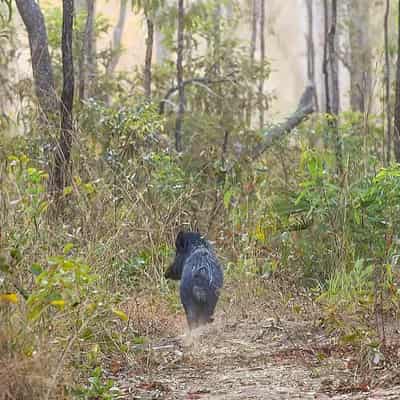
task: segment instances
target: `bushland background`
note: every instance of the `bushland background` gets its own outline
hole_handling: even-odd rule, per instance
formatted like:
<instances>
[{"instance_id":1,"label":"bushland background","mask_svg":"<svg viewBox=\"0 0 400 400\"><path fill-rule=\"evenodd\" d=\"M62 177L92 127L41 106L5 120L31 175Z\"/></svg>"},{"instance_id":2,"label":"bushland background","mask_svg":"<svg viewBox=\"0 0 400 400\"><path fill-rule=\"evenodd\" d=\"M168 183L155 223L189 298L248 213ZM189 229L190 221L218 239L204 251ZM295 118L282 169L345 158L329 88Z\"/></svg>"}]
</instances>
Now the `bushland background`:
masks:
<instances>
[{"instance_id":1,"label":"bushland background","mask_svg":"<svg viewBox=\"0 0 400 400\"><path fill-rule=\"evenodd\" d=\"M171 1L162 0L0 1L0 396L6 399L59 398L111 399L116 398L266 398L323 398L329 395L339 398L392 398L398 391L399 224L400 180L400 114L399 3L392 1L333 0ZM173 256L175 235L181 228L200 231L214 244L225 270L226 284L214 324L187 342L182 335L186 328L176 284L165 281L164 272Z\"/></svg>"}]
</instances>

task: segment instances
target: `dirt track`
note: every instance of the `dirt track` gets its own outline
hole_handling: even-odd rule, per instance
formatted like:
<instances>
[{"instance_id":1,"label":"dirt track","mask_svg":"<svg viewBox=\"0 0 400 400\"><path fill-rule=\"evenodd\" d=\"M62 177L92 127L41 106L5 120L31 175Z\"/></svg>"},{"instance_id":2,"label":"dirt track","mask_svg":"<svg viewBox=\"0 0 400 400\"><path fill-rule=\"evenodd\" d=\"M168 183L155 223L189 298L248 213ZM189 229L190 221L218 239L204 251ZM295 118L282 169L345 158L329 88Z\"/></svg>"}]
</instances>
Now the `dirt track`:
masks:
<instances>
[{"instance_id":1,"label":"dirt track","mask_svg":"<svg viewBox=\"0 0 400 400\"><path fill-rule=\"evenodd\" d=\"M147 361L148 369L144 372L137 369L127 369L118 373L119 386L123 389L123 399L162 399L209 400L270 399L400 399L400 385L389 390L369 390L368 385L356 384L352 383L353 372L347 368L348 362L346 358L331 353L329 340L311 328L306 323L282 322L277 326L272 319L231 323L227 323L218 318L216 322L190 337L186 335L175 338L166 338L149 346L140 356Z\"/></svg>"}]
</instances>

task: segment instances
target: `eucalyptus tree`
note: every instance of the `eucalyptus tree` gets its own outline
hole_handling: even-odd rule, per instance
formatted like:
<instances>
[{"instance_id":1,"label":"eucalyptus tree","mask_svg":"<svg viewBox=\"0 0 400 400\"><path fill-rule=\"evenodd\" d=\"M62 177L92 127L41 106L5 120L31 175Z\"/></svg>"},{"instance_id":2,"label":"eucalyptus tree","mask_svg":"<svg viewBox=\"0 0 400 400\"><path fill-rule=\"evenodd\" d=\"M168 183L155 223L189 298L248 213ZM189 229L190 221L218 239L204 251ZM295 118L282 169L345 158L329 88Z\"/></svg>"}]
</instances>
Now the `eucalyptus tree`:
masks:
<instances>
[{"instance_id":1,"label":"eucalyptus tree","mask_svg":"<svg viewBox=\"0 0 400 400\"><path fill-rule=\"evenodd\" d=\"M259 17L259 0L252 0L250 5L251 9L251 27L250 50L250 69L253 69L255 61L255 57L257 42L257 37ZM252 90L249 90L246 112L246 122L249 127L251 123L252 109Z\"/></svg>"},{"instance_id":2,"label":"eucalyptus tree","mask_svg":"<svg viewBox=\"0 0 400 400\"><path fill-rule=\"evenodd\" d=\"M31 60L35 90L39 106L45 118L41 118L42 122L46 121L51 121L58 112L58 104L56 96L54 77L50 54L49 52L47 31L43 14L39 4L34 0L16 0L16 4L20 15L22 19L28 34L29 43L31 55Z\"/></svg>"},{"instance_id":3,"label":"eucalyptus tree","mask_svg":"<svg viewBox=\"0 0 400 400\"><path fill-rule=\"evenodd\" d=\"M385 82L385 96L386 118L386 161L388 165L391 159L392 131L392 118L390 96L390 85L391 81L390 74L390 65L389 42L389 26L390 4L390 0L386 0L386 4L384 18L384 42L385 64L384 80Z\"/></svg>"},{"instance_id":4,"label":"eucalyptus tree","mask_svg":"<svg viewBox=\"0 0 400 400\"><path fill-rule=\"evenodd\" d=\"M398 25L397 40L397 52L396 73L395 96L394 123L394 133L393 137L394 151L396 162L400 162L400 0L398 2L398 22L397 27Z\"/></svg>"},{"instance_id":5,"label":"eucalyptus tree","mask_svg":"<svg viewBox=\"0 0 400 400\"><path fill-rule=\"evenodd\" d=\"M337 47L338 43L337 34L337 18L338 4L337 0L324 0L324 51L323 68L325 87L326 113L330 115L328 119L328 123L330 131L333 136L337 168L338 172L342 172L343 165L342 156L342 146L338 126L339 104L339 86L338 63L338 51Z\"/></svg>"},{"instance_id":6,"label":"eucalyptus tree","mask_svg":"<svg viewBox=\"0 0 400 400\"><path fill-rule=\"evenodd\" d=\"M60 193L66 185L69 179L69 173L73 133L73 114L72 114L74 94L74 69L72 44L74 9L74 0L63 0L62 47L63 77L63 86L61 98L61 132L59 141L56 150L51 184L53 189L56 193Z\"/></svg>"},{"instance_id":7,"label":"eucalyptus tree","mask_svg":"<svg viewBox=\"0 0 400 400\"><path fill-rule=\"evenodd\" d=\"M47 120L42 119L43 126L53 121L55 116L61 116L61 133L55 150L53 167L51 171L50 189L53 193L60 194L67 182L70 163L73 129L72 111L74 91L74 75L72 45L73 26L74 0L63 0L62 50L63 78L63 88L60 102L58 102L56 94L53 70L49 51L47 31L43 14L38 3L33 0L16 0L16 4L27 31L31 53L31 60L36 94L39 106Z\"/></svg>"},{"instance_id":8,"label":"eucalyptus tree","mask_svg":"<svg viewBox=\"0 0 400 400\"><path fill-rule=\"evenodd\" d=\"M94 82L97 70L96 63L96 53L95 30L95 6L96 0L86 0L86 21L83 34L79 66L79 99L82 100L93 95L93 82Z\"/></svg>"},{"instance_id":9,"label":"eucalyptus tree","mask_svg":"<svg viewBox=\"0 0 400 400\"><path fill-rule=\"evenodd\" d=\"M121 45L122 37L125 25L126 19L128 0L120 0L120 6L118 19L113 31L113 39L111 51L112 51L110 61L107 66L107 74L112 74L114 71L119 61L121 53Z\"/></svg>"},{"instance_id":10,"label":"eucalyptus tree","mask_svg":"<svg viewBox=\"0 0 400 400\"><path fill-rule=\"evenodd\" d=\"M307 14L307 33L306 37L307 53L307 78L310 83L314 86L314 100L316 111L319 109L318 98L316 87L315 70L315 62L316 56L315 52L314 31L314 4L313 0L305 0L306 4Z\"/></svg>"},{"instance_id":11,"label":"eucalyptus tree","mask_svg":"<svg viewBox=\"0 0 400 400\"><path fill-rule=\"evenodd\" d=\"M18 42L16 37L15 26L12 20L12 13L11 4L0 1L0 130L8 125L9 119L7 115L10 104L14 103L15 95L13 90L14 88L14 82L12 78L14 71L14 65L13 60L16 46Z\"/></svg>"},{"instance_id":12,"label":"eucalyptus tree","mask_svg":"<svg viewBox=\"0 0 400 400\"><path fill-rule=\"evenodd\" d=\"M178 152L182 151L182 128L185 109L185 98L183 79L183 61L184 39L184 23L185 13L184 0L178 0L178 17L177 40L177 58L176 62L177 74L177 81L179 101L178 106L178 111L176 119L175 134L175 145Z\"/></svg>"},{"instance_id":13,"label":"eucalyptus tree","mask_svg":"<svg viewBox=\"0 0 400 400\"><path fill-rule=\"evenodd\" d=\"M150 99L152 95L152 69L153 49L154 43L155 21L157 14L166 4L166 0L131 0L134 10L143 12L146 24L147 34L145 42L146 46L145 55L144 69L143 74L143 81L144 93L146 98Z\"/></svg>"},{"instance_id":14,"label":"eucalyptus tree","mask_svg":"<svg viewBox=\"0 0 400 400\"><path fill-rule=\"evenodd\" d=\"M371 94L372 86L371 80L372 60L372 55L370 35L370 16L371 2L362 0L351 0L346 2L348 13L349 53L348 67L350 75L350 104L353 111L358 111L362 113L367 112L367 110Z\"/></svg>"}]
</instances>

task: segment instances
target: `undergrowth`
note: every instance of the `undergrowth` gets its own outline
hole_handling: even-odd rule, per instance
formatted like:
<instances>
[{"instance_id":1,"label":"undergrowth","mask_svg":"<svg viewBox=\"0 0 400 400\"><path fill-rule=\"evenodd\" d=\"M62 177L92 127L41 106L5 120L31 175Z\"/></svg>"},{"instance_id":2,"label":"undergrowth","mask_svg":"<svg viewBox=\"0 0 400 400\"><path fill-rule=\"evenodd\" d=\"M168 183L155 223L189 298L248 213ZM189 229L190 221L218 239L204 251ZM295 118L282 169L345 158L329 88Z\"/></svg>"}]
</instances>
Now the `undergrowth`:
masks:
<instances>
[{"instance_id":1,"label":"undergrowth","mask_svg":"<svg viewBox=\"0 0 400 400\"><path fill-rule=\"evenodd\" d=\"M263 170L232 170L224 173L222 183L210 186L210 177L219 175L218 168L205 161L197 170L187 169L184 160L157 144L132 154L124 145L113 146L112 141L101 144L102 152L96 163L77 163L70 184L63 192L63 211L54 223L51 200L47 191L48 175L25 139L19 139L14 147L10 146L1 164L2 194L1 221L1 314L4 321L1 330L1 360L9 368L2 368L2 393L21 394L22 398L34 398L43 393L49 398L67 394L81 398L112 398L119 391L102 373L111 354L122 363L145 361L133 349L158 337L177 335L184 330L185 324L175 286L166 282L163 273L171 259L175 234L180 227L199 229L213 240L224 266L227 279L221 305L225 318L265 318L266 313L277 319L282 315L282 307L301 318L319 319L329 335L335 335L342 345L361 346L363 356L359 362L381 363L387 342L385 324L398 311L397 266L398 243L396 232L399 198L400 170L394 166L367 177L348 177L344 182L330 174L330 158L312 149L304 150L298 160L297 172L286 182L282 181L282 172L277 169L275 177L266 177ZM92 142L87 145L85 136L81 144L81 159L95 160L98 147ZM37 370L38 374L26 374L25 370ZM155 120L155 132L160 130L159 121ZM130 126L131 118L125 118L123 122Z\"/></svg>"},{"instance_id":2,"label":"undergrowth","mask_svg":"<svg viewBox=\"0 0 400 400\"><path fill-rule=\"evenodd\" d=\"M2 393L21 393L21 398L35 398L37 392L50 398L66 394L83 398L112 398L119 391L103 374L111 355L121 363L141 363L142 358L134 349L158 337L179 335L185 325L175 285L167 283L163 273L172 257L175 234L179 228L198 229L213 241L225 269L226 283L220 307L225 318L265 318L266 314L279 319L283 308L299 318L314 319L344 346L350 345L361 350L360 362L370 366L383 361L390 334L384 326L398 314L397 268L399 245L397 236L400 178L399 166L381 168L378 172L359 176L348 164L348 173L343 177L335 176L332 155L307 146L291 161L294 172L289 177L280 166L267 176L262 164L256 169L237 168L232 159L232 168L224 171L212 154L201 153L193 168L188 168L188 160L175 154L159 141L152 141L162 130L162 122L151 106L146 105L129 114L109 110L105 127L119 126L109 139L98 142L83 132L75 146L81 150L69 185L62 194L62 213L54 219L52 199L47 192L48 175L33 141L21 138L3 149L5 156L0 165L2 188L1 201L0 314L4 323L1 328L1 360L8 368L2 368ZM142 146L131 147L139 137L129 139L132 131L143 138ZM114 141L113 135L122 133L124 140ZM26 369L39 371L27 378ZM92 112L94 105L88 104L87 114Z\"/></svg>"}]
</instances>

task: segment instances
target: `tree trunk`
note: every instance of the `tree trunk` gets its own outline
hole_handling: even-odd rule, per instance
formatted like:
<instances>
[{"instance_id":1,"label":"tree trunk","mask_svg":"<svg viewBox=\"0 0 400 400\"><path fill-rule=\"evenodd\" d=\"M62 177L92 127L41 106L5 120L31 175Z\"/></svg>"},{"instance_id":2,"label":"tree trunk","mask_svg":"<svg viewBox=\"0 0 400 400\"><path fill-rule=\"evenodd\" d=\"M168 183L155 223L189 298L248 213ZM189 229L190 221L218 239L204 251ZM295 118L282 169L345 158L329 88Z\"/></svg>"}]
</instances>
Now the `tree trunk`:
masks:
<instances>
[{"instance_id":1,"label":"tree trunk","mask_svg":"<svg viewBox=\"0 0 400 400\"><path fill-rule=\"evenodd\" d=\"M259 102L259 124L261 130L264 126L264 109L266 108L264 102L264 75L263 77L264 72L265 52L265 0L260 0L260 63L261 69L260 73L261 73L259 84L258 92Z\"/></svg>"},{"instance_id":2,"label":"tree trunk","mask_svg":"<svg viewBox=\"0 0 400 400\"><path fill-rule=\"evenodd\" d=\"M364 113L368 107L368 101L371 95L371 64L372 56L368 29L370 25L369 16L370 2L363 0L351 0L349 3L349 31L350 53L350 102L352 110Z\"/></svg>"},{"instance_id":3,"label":"tree trunk","mask_svg":"<svg viewBox=\"0 0 400 400\"><path fill-rule=\"evenodd\" d=\"M307 16L307 24L308 28L307 37L307 77L310 84L315 88L314 93L314 102L315 109L318 113L319 108L318 101L316 85L315 80L315 52L314 37L313 26L314 22L313 9L313 0L306 0Z\"/></svg>"},{"instance_id":4,"label":"tree trunk","mask_svg":"<svg viewBox=\"0 0 400 400\"><path fill-rule=\"evenodd\" d=\"M72 114L74 90L74 74L72 44L73 28L74 0L63 0L63 14L62 37L62 53L63 75L63 87L61 99L61 136L56 150L53 175L52 180L53 190L58 193L62 192L68 181L69 175L69 168L72 142L73 126Z\"/></svg>"},{"instance_id":5,"label":"tree trunk","mask_svg":"<svg viewBox=\"0 0 400 400\"><path fill-rule=\"evenodd\" d=\"M337 39L336 35L337 31L337 0L332 0L331 9L332 10L331 17L331 21L330 30L328 36L329 58L329 62L331 78L332 89L331 94L332 94L331 101L331 109L333 115L337 116L339 112L339 91L338 68L338 61L336 47L337 43Z\"/></svg>"},{"instance_id":6,"label":"tree trunk","mask_svg":"<svg viewBox=\"0 0 400 400\"><path fill-rule=\"evenodd\" d=\"M215 67L218 77L221 73L220 57L221 43L221 26L222 10L221 6L217 0L213 15L214 42L213 47L213 56L216 63Z\"/></svg>"},{"instance_id":7,"label":"tree trunk","mask_svg":"<svg viewBox=\"0 0 400 400\"><path fill-rule=\"evenodd\" d=\"M384 40L385 62L385 94L386 116L387 121L386 126L386 161L388 165L391 160L391 149L392 139L391 128L392 124L391 117L390 91L390 68L389 45L389 36L388 25L390 10L390 0L386 0L386 7L384 19Z\"/></svg>"},{"instance_id":8,"label":"tree trunk","mask_svg":"<svg viewBox=\"0 0 400 400\"><path fill-rule=\"evenodd\" d=\"M185 107L184 89L183 78L183 57L184 35L184 18L185 14L184 5L184 0L178 0L178 19L177 42L177 60L176 64L177 70L177 81L179 101L177 117L176 116L175 138L175 142L177 152L182 152L182 129Z\"/></svg>"},{"instance_id":9,"label":"tree trunk","mask_svg":"<svg viewBox=\"0 0 400 400\"><path fill-rule=\"evenodd\" d=\"M148 16L146 16L147 33L146 44L145 66L144 71L144 89L146 99L151 99L151 94L152 72L152 56L153 52L154 34L154 24L152 19Z\"/></svg>"},{"instance_id":10,"label":"tree trunk","mask_svg":"<svg viewBox=\"0 0 400 400\"><path fill-rule=\"evenodd\" d=\"M255 58L255 54L257 41L257 32L259 16L259 7L258 0L252 0L251 11L252 15L251 16L251 31L250 54L250 66L251 70L253 70ZM246 112L246 123L250 128L251 122L253 101L252 94L252 89L250 89L248 94Z\"/></svg>"},{"instance_id":11,"label":"tree trunk","mask_svg":"<svg viewBox=\"0 0 400 400\"><path fill-rule=\"evenodd\" d=\"M113 39L112 48L111 48L114 53L111 60L107 67L107 73L111 75L114 71L119 61L120 57L120 53L122 36L125 24L127 11L127 0L121 0L120 5L120 11L118 21L114 29L113 34Z\"/></svg>"},{"instance_id":12,"label":"tree trunk","mask_svg":"<svg viewBox=\"0 0 400 400\"><path fill-rule=\"evenodd\" d=\"M87 6L83 0L75 0L75 10L76 14L81 14L85 9L86 13L86 25L80 33L81 43L81 47L78 62L78 97L81 102L85 99L86 69L86 51L87 46L86 39L86 28L89 16Z\"/></svg>"},{"instance_id":13,"label":"tree trunk","mask_svg":"<svg viewBox=\"0 0 400 400\"><path fill-rule=\"evenodd\" d=\"M332 132L334 137L335 151L338 172L341 173L343 169L341 142L339 134L338 125L339 103L339 88L338 65L337 50L336 52L337 39L336 35L337 27L337 0L332 0L331 9L331 24L328 36L329 44L329 60L332 88L331 109L333 118L330 118Z\"/></svg>"},{"instance_id":14,"label":"tree trunk","mask_svg":"<svg viewBox=\"0 0 400 400\"><path fill-rule=\"evenodd\" d=\"M330 95L329 75L328 64L328 47L329 17L328 0L324 0L324 7L323 5L324 13L324 37L323 60L323 69L324 81L325 103L325 111L327 114L331 114Z\"/></svg>"},{"instance_id":15,"label":"tree trunk","mask_svg":"<svg viewBox=\"0 0 400 400\"><path fill-rule=\"evenodd\" d=\"M75 11L84 9L86 6L86 1L84 0L75 0Z\"/></svg>"},{"instance_id":16,"label":"tree trunk","mask_svg":"<svg viewBox=\"0 0 400 400\"><path fill-rule=\"evenodd\" d=\"M86 0L87 15L86 19L85 30L83 34L82 52L81 53L79 71L79 99L84 100L85 98L93 96L94 92L93 89L96 73L95 37L94 33L95 15L95 0Z\"/></svg>"},{"instance_id":17,"label":"tree trunk","mask_svg":"<svg viewBox=\"0 0 400 400\"><path fill-rule=\"evenodd\" d=\"M259 7L258 0L252 0L252 8L251 27L252 25L251 32L250 54L250 62L254 64L257 39L257 32L259 16Z\"/></svg>"},{"instance_id":18,"label":"tree trunk","mask_svg":"<svg viewBox=\"0 0 400 400\"><path fill-rule=\"evenodd\" d=\"M400 11L398 14L398 27L397 50L396 76L395 100L394 121L394 151L396 162L400 163ZM398 4L400 9L400 0L399 0Z\"/></svg>"},{"instance_id":19,"label":"tree trunk","mask_svg":"<svg viewBox=\"0 0 400 400\"><path fill-rule=\"evenodd\" d=\"M89 98L95 95L96 88L97 66L96 44L95 23L96 4L96 0L88 0L88 10L90 17L89 21L87 21L87 27L86 34L88 47L87 48L87 69L88 73L87 80L87 94Z\"/></svg>"},{"instance_id":20,"label":"tree trunk","mask_svg":"<svg viewBox=\"0 0 400 400\"><path fill-rule=\"evenodd\" d=\"M222 11L222 7L219 1L215 1L213 13L213 24L214 38L212 47L214 64L216 79L220 79L222 74L221 59L221 27ZM221 121L221 126L224 126L225 119L227 110L225 104L223 100L223 96L222 87L218 86L216 89L216 100L215 104L216 112L220 115Z\"/></svg>"},{"instance_id":21,"label":"tree trunk","mask_svg":"<svg viewBox=\"0 0 400 400\"><path fill-rule=\"evenodd\" d=\"M332 0L330 6L330 12L329 14L328 1L324 0L324 29L325 33L324 54L324 72L325 84L326 106L326 113L330 115L328 122L329 130L333 137L335 152L337 169L340 174L343 169L341 142L338 127L339 101L339 88L338 65L338 61L336 48L337 42L336 32L337 28L337 0Z\"/></svg>"},{"instance_id":22,"label":"tree trunk","mask_svg":"<svg viewBox=\"0 0 400 400\"><path fill-rule=\"evenodd\" d=\"M57 103L53 73L50 56L48 48L48 40L44 17L38 4L33 0L16 0L16 4L25 26L28 34L31 56L32 68L36 95L38 100L39 106L44 115L41 122L52 120L53 116L57 114Z\"/></svg>"},{"instance_id":23,"label":"tree trunk","mask_svg":"<svg viewBox=\"0 0 400 400\"><path fill-rule=\"evenodd\" d=\"M155 27L154 37L155 45L155 59L156 63L161 64L167 59L168 55L168 51L164 44L164 34L160 30Z\"/></svg>"},{"instance_id":24,"label":"tree trunk","mask_svg":"<svg viewBox=\"0 0 400 400\"><path fill-rule=\"evenodd\" d=\"M221 54L221 25L222 11L222 7L218 0L215 2L213 16L214 34L213 55L216 63L215 70L217 71L217 75L221 75L221 58L220 60Z\"/></svg>"}]
</instances>

